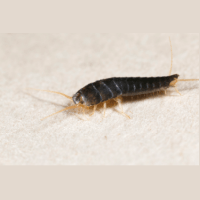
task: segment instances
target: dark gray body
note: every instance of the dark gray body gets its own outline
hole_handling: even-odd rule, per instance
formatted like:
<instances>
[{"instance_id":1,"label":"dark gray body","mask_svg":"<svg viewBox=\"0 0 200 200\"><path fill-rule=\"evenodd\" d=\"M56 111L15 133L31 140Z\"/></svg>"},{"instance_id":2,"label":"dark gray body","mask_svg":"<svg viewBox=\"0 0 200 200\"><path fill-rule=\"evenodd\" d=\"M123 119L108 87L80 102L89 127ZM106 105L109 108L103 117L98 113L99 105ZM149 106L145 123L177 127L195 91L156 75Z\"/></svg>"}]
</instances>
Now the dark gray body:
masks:
<instances>
[{"instance_id":1,"label":"dark gray body","mask_svg":"<svg viewBox=\"0 0 200 200\"><path fill-rule=\"evenodd\" d=\"M170 87L170 83L176 79L178 79L179 75L175 74L177 75L173 75L164 77L154 77L146 78L148 77L140 78L142 77L132 78L112 78L100 80L90 84L81 89L73 96L73 100L75 104L81 103L87 106L91 106L96 105L100 103L120 96L133 96L142 94L146 94L158 91L164 90Z\"/></svg>"}]
</instances>

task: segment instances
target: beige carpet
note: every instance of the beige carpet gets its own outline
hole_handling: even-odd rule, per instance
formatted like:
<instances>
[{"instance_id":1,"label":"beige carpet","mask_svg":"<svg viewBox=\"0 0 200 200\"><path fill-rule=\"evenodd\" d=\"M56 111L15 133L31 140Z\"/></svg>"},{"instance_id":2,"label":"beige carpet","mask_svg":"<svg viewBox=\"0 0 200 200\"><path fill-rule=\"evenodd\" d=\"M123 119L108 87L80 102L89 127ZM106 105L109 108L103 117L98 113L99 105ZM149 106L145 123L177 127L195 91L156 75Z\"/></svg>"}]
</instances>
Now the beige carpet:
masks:
<instances>
[{"instance_id":1,"label":"beige carpet","mask_svg":"<svg viewBox=\"0 0 200 200\"><path fill-rule=\"evenodd\" d=\"M28 87L59 91L71 96L82 87L89 83L100 79L112 77L165 76L169 74L171 60L170 46L168 36L171 36L174 57L173 74L178 73L181 78L199 78L199 34L116 34L96 33L94 34L0 34L0 148L0 164L5 165L77 165L190 165L199 165L199 82L188 82L178 83L178 88L182 95L178 95L174 89L170 89L167 94L145 98L124 100L124 111L132 118L128 120L117 112L118 106L113 105L106 110L106 116L104 120L101 106L89 120L85 120L81 110L73 110L64 112L43 121L39 120L73 103L59 95L25 89Z\"/></svg>"}]
</instances>

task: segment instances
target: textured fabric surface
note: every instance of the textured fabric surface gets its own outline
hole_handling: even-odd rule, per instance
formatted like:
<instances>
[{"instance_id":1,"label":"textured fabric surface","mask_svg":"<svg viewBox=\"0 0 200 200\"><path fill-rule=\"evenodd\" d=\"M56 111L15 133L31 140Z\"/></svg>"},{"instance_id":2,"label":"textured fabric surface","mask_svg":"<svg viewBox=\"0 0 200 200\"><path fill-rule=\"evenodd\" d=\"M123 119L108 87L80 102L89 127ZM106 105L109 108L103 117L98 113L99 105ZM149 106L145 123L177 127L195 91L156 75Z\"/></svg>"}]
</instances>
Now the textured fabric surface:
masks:
<instances>
[{"instance_id":1,"label":"textured fabric surface","mask_svg":"<svg viewBox=\"0 0 200 200\"><path fill-rule=\"evenodd\" d=\"M64 112L42 121L40 119L73 104L67 99L59 95L25 89L28 87L58 91L71 96L82 87L91 82L101 79L113 77L131 77L165 76L169 74L171 59L170 46L168 36L171 36L174 59L172 74L178 73L182 79L187 78L199 78L199 34L115 34L97 33L88 34L0 34L0 149L0 165L42 165L47 164L54 165L58 164L107 165L199 165L199 82L178 82L178 88L182 95L178 95L173 88L168 90L167 95L161 95L144 98L124 100L123 105L124 111L131 117L130 121L118 113L118 107L115 103L106 109L106 119L103 119L103 109L101 105L92 117L86 120L81 110L72 110Z\"/></svg>"}]
</instances>

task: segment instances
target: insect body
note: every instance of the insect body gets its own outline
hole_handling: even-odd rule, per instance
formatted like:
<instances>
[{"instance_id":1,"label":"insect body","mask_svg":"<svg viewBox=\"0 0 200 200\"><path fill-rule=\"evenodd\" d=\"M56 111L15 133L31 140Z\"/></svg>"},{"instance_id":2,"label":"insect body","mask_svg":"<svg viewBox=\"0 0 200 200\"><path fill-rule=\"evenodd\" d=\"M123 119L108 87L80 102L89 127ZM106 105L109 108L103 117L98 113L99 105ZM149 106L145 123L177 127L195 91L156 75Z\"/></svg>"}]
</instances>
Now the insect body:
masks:
<instances>
[{"instance_id":1,"label":"insect body","mask_svg":"<svg viewBox=\"0 0 200 200\"><path fill-rule=\"evenodd\" d=\"M93 115L99 103L104 103L104 116L105 118L106 102L107 101L112 99L118 102L120 109L120 113L124 115L125 117L130 118L127 114L124 113L121 103L120 97L127 96L134 96L144 94L148 94L156 92L165 91L170 87L174 87L179 94L181 94L176 87L177 82L182 81L197 81L200 79L179 79L179 74L171 75L173 59L171 40L170 39L171 53L171 66L169 76L159 77L146 77L142 78L140 77L132 78L134 77L126 78L112 78L100 80L93 83L87 85L81 89L71 97L62 93L53 91L45 90L39 90L47 92L54 93L64 96L76 104L65 108L49 116L49 117L64 111L80 107L84 109L93 106L94 108L92 115ZM45 119L48 117L43 118Z\"/></svg>"},{"instance_id":2,"label":"insect body","mask_svg":"<svg viewBox=\"0 0 200 200\"><path fill-rule=\"evenodd\" d=\"M77 92L72 98L75 104L82 104L86 106L93 106L105 101L116 98L122 96L134 96L143 94L147 94L164 90L168 89L171 86L173 86L173 82L177 80L179 76L178 74L170 76L163 77L139 78L141 77L133 78L113 78L101 80L97 81L86 86Z\"/></svg>"}]
</instances>

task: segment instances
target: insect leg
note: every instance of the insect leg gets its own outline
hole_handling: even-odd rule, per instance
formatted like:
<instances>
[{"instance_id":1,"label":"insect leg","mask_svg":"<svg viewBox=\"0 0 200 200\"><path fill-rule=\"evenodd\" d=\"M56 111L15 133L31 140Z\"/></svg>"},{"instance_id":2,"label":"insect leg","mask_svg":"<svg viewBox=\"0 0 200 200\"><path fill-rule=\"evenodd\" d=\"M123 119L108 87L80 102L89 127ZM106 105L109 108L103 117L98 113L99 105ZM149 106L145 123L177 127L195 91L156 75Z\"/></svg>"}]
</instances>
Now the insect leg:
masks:
<instances>
[{"instance_id":1,"label":"insect leg","mask_svg":"<svg viewBox=\"0 0 200 200\"><path fill-rule=\"evenodd\" d=\"M105 101L103 105L104 107L104 117L102 118L105 118L106 108L107 104L106 106L106 102Z\"/></svg>"},{"instance_id":2,"label":"insect leg","mask_svg":"<svg viewBox=\"0 0 200 200\"><path fill-rule=\"evenodd\" d=\"M167 93L166 89L162 90L160 92L161 95L166 95Z\"/></svg>"},{"instance_id":3,"label":"insect leg","mask_svg":"<svg viewBox=\"0 0 200 200\"><path fill-rule=\"evenodd\" d=\"M126 118L130 119L130 115L129 117L125 112L124 114L123 107L121 101L121 99L117 98L113 99L118 103L120 109L120 113L126 117Z\"/></svg>"},{"instance_id":4,"label":"insect leg","mask_svg":"<svg viewBox=\"0 0 200 200\"><path fill-rule=\"evenodd\" d=\"M97 106L98 105L95 105L93 111L93 113L89 115L92 116L93 116L96 110Z\"/></svg>"},{"instance_id":5,"label":"insect leg","mask_svg":"<svg viewBox=\"0 0 200 200\"><path fill-rule=\"evenodd\" d=\"M86 116L85 112L85 108L82 108L83 113L85 118L88 120L89 120Z\"/></svg>"}]
</instances>

